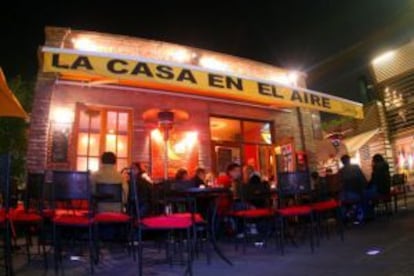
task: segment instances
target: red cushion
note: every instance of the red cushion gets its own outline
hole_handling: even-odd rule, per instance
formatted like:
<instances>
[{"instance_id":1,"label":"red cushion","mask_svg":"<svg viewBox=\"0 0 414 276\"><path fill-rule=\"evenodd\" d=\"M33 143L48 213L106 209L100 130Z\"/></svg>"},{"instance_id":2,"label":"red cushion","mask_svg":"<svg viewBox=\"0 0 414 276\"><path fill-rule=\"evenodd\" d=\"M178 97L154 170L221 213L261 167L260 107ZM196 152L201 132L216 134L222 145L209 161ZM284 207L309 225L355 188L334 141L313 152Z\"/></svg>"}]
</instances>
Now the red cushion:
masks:
<instances>
[{"instance_id":1,"label":"red cushion","mask_svg":"<svg viewBox=\"0 0 414 276\"><path fill-rule=\"evenodd\" d=\"M234 216L250 218L256 218L273 216L274 215L274 211L271 209L266 208L263 208L259 209L250 209L239 211L233 213Z\"/></svg>"},{"instance_id":2,"label":"red cushion","mask_svg":"<svg viewBox=\"0 0 414 276\"><path fill-rule=\"evenodd\" d=\"M95 215L94 221L97 223L125 223L131 220L130 216L127 215L122 213L112 212L103 212Z\"/></svg>"},{"instance_id":3,"label":"red cushion","mask_svg":"<svg viewBox=\"0 0 414 276\"><path fill-rule=\"evenodd\" d=\"M184 217L186 216L178 217L173 215L171 216L167 216L163 215L161 216L150 217L144 218L142 219L141 224L145 226L146 227L156 229L185 229L191 226L192 225L192 221L190 217Z\"/></svg>"},{"instance_id":4,"label":"red cushion","mask_svg":"<svg viewBox=\"0 0 414 276\"><path fill-rule=\"evenodd\" d=\"M42 221L42 217L38 214L34 212L15 211L10 214L10 217L13 222L20 223L37 223Z\"/></svg>"},{"instance_id":5,"label":"red cushion","mask_svg":"<svg viewBox=\"0 0 414 276\"><path fill-rule=\"evenodd\" d=\"M319 202L312 204L312 208L314 211L321 212L338 208L339 207L339 203L336 200L332 199L331 200L323 201L324 202Z\"/></svg>"},{"instance_id":6,"label":"red cushion","mask_svg":"<svg viewBox=\"0 0 414 276\"><path fill-rule=\"evenodd\" d=\"M396 196L399 195L404 194L404 191L399 189L393 189L390 191L390 195L392 196Z\"/></svg>"},{"instance_id":7,"label":"red cushion","mask_svg":"<svg viewBox=\"0 0 414 276\"><path fill-rule=\"evenodd\" d=\"M312 210L310 206L291 206L284 208L277 210L277 212L282 216L294 216L307 215L311 213L312 211Z\"/></svg>"},{"instance_id":8,"label":"red cushion","mask_svg":"<svg viewBox=\"0 0 414 276\"><path fill-rule=\"evenodd\" d=\"M187 218L191 220L192 218L192 214L190 213L175 213L168 216L172 217L170 216L177 218ZM204 223L205 221L202 216L198 213L195 213L194 215L194 219L195 223Z\"/></svg>"},{"instance_id":9,"label":"red cushion","mask_svg":"<svg viewBox=\"0 0 414 276\"><path fill-rule=\"evenodd\" d=\"M93 220L89 218L86 216L61 215L53 218L53 222L58 225L73 226L88 226L93 223Z\"/></svg>"}]
</instances>

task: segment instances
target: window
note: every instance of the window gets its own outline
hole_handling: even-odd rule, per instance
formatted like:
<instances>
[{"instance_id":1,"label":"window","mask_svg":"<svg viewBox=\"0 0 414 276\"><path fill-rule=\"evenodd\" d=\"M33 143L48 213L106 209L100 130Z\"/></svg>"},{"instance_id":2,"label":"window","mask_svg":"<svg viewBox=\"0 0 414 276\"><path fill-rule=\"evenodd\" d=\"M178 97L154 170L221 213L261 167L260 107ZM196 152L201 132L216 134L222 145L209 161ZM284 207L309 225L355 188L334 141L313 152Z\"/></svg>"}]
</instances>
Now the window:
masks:
<instances>
[{"instance_id":1,"label":"window","mask_svg":"<svg viewBox=\"0 0 414 276\"><path fill-rule=\"evenodd\" d=\"M130 134L131 115L129 111L100 108L78 108L78 114L77 118L78 122L77 141L76 166L76 170L88 170L95 171L99 169L100 160L100 156L103 152L108 151L114 152L117 157L117 167L119 171L130 163L130 142L131 132Z\"/></svg>"}]
</instances>

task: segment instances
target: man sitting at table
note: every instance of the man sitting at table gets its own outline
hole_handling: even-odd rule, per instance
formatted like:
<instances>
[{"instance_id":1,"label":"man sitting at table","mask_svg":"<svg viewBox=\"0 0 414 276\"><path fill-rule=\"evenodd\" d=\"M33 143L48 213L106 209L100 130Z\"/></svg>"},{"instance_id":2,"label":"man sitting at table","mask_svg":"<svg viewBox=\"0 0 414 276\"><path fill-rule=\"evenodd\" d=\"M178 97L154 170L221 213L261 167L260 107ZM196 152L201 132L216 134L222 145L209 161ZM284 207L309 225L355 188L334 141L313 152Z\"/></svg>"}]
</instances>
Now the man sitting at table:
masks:
<instances>
[{"instance_id":1,"label":"man sitting at table","mask_svg":"<svg viewBox=\"0 0 414 276\"><path fill-rule=\"evenodd\" d=\"M194 187L199 187L203 185L205 186L206 170L203 168L197 168L194 176L191 180Z\"/></svg>"},{"instance_id":2,"label":"man sitting at table","mask_svg":"<svg viewBox=\"0 0 414 276\"><path fill-rule=\"evenodd\" d=\"M92 188L94 195L97 189L96 187L99 183L106 184L118 184L122 185L123 195L123 203L125 203L127 198L128 190L128 183L124 181L124 179L121 174L116 168L116 163L117 159L115 154L112 152L104 152L101 157L101 166L99 170L92 175ZM97 208L98 212L118 212L122 211L119 203L103 202L97 204Z\"/></svg>"}]
</instances>

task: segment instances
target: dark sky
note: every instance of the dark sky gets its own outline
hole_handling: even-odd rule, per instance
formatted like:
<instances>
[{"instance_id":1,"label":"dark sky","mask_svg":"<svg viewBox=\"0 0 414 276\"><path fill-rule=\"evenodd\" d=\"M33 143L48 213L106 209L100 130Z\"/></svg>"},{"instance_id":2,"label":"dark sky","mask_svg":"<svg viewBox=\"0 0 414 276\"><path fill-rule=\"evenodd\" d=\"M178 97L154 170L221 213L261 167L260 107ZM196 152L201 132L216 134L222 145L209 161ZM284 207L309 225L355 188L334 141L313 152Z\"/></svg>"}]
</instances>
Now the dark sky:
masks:
<instances>
[{"instance_id":1,"label":"dark sky","mask_svg":"<svg viewBox=\"0 0 414 276\"><path fill-rule=\"evenodd\" d=\"M135 36L183 44L249 58L275 65L308 72L310 88L327 92L349 98L359 100L357 78L362 74L370 59L381 51L414 37L414 0L345 0L231 1L87 1L14 1L6 3L12 6L3 11L0 20L0 64L9 78L19 74L29 78L35 76L37 68L37 47L43 43L43 29L45 25L52 25ZM35 2L36 6L28 6L28 2Z\"/></svg>"}]
</instances>

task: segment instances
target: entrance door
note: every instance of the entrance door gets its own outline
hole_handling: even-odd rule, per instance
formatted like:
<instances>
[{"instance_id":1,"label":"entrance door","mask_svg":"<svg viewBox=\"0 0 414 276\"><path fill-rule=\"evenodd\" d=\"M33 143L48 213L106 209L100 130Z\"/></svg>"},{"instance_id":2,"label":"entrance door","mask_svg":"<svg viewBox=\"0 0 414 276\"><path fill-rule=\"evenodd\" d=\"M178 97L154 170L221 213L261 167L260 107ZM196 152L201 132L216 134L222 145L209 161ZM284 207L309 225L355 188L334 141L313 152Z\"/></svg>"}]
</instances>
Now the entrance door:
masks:
<instances>
[{"instance_id":1,"label":"entrance door","mask_svg":"<svg viewBox=\"0 0 414 276\"><path fill-rule=\"evenodd\" d=\"M226 173L227 166L232 163L236 163L240 164L242 159L240 146L234 145L221 145L215 144L214 147L214 160L218 175L225 173Z\"/></svg>"}]
</instances>

